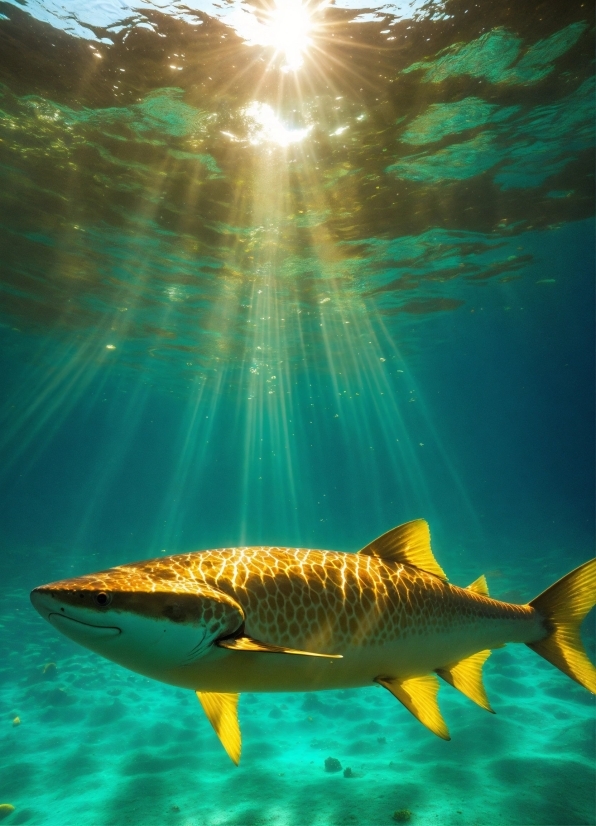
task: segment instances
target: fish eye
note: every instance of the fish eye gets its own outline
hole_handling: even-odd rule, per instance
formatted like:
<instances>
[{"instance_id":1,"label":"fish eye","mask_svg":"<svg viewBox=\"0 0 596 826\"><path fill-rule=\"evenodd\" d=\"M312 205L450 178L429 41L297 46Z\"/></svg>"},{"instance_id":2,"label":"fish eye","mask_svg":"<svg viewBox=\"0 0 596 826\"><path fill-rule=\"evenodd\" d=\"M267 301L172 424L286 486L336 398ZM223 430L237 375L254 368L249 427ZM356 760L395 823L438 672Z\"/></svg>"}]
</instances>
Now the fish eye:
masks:
<instances>
[{"instance_id":1,"label":"fish eye","mask_svg":"<svg viewBox=\"0 0 596 826\"><path fill-rule=\"evenodd\" d=\"M94 599L97 605L101 607L106 607L112 602L112 597L110 593L105 591L101 591L94 595Z\"/></svg>"}]
</instances>

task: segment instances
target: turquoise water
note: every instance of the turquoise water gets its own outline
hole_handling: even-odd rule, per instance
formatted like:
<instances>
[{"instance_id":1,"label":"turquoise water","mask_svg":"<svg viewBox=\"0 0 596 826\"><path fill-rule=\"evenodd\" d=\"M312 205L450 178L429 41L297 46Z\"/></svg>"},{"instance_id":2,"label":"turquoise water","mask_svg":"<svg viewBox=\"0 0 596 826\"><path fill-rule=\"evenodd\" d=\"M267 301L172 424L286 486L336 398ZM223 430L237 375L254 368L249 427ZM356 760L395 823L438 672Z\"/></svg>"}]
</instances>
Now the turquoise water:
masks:
<instances>
[{"instance_id":1,"label":"turquoise water","mask_svg":"<svg viewBox=\"0 0 596 826\"><path fill-rule=\"evenodd\" d=\"M245 543L355 551L400 522L422 517L430 522L434 553L453 583L465 586L484 572L494 598L523 603L594 554L594 20L586 3L394 3L374 8L347 2L307 6L230 3L0 2L0 574L0 802L14 806L2 822L35 826L326 826L400 822L421 826L581 826L596 823L596 753L593 697L523 645L495 651L483 669L493 716L443 684L438 698L453 740L435 739L381 686L346 691L241 695L242 761L237 768L227 758L193 694L127 671L64 639L31 608L28 591L39 584L141 559ZM595 660L594 612L584 622L584 643ZM341 762L341 771L325 771L329 756Z\"/></svg>"}]
</instances>

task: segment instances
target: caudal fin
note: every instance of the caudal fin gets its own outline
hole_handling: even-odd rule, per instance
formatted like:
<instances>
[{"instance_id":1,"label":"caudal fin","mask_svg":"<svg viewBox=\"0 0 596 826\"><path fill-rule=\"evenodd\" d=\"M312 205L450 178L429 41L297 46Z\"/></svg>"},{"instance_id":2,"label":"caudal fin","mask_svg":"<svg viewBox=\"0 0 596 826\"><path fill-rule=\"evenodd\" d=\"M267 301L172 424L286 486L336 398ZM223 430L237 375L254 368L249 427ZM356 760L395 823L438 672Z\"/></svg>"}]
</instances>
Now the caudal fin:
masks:
<instances>
[{"instance_id":1,"label":"caudal fin","mask_svg":"<svg viewBox=\"0 0 596 826\"><path fill-rule=\"evenodd\" d=\"M580 629L583 620L590 610L596 603L596 558L585 563L565 576L529 603L544 619L548 634L544 639L527 645L574 680L591 692L596 694L596 669L587 656L581 640Z\"/></svg>"}]
</instances>

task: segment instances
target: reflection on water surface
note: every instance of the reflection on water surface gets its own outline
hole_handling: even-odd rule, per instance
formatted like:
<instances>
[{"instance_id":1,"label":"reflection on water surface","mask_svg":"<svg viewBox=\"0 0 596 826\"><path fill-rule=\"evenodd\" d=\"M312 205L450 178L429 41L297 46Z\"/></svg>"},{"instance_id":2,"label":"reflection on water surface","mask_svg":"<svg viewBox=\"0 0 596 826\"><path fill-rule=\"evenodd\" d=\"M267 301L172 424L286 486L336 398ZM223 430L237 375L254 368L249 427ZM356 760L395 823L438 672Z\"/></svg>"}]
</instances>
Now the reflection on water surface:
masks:
<instances>
[{"instance_id":1,"label":"reflection on water surface","mask_svg":"<svg viewBox=\"0 0 596 826\"><path fill-rule=\"evenodd\" d=\"M367 337L397 324L396 340L408 347L412 328L404 320L441 311L467 312L479 302L478 286L507 283L533 259L524 242L524 234L588 216L592 211L593 83L589 21L584 4L528 4L514 12L494 2L470 8L460 2L407 8L351 9L338 4L296 5L288 1L272 7L238 6L229 15L146 6L135 15L89 24L91 9L69 8L68 21L50 30L38 5L22 8L5 4L0 26L2 89L1 151L5 182L2 191L5 308L17 326L81 331L93 325L116 332L119 358L129 361L190 351L206 370L218 356L235 365L258 357L256 349L280 346L289 361L304 360L304 332L317 336L326 325L326 349L344 349L365 316ZM75 20L85 27L86 40L67 34ZM255 20L253 33L236 21Z\"/></svg>"}]
</instances>

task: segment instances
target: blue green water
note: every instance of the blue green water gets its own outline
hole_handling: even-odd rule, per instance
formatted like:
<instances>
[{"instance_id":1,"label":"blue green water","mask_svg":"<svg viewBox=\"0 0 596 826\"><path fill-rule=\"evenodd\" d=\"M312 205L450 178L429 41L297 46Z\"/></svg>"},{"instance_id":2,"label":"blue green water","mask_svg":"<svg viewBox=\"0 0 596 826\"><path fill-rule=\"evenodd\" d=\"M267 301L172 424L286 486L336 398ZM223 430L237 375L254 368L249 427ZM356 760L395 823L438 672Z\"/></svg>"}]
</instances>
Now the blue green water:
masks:
<instances>
[{"instance_id":1,"label":"blue green water","mask_svg":"<svg viewBox=\"0 0 596 826\"><path fill-rule=\"evenodd\" d=\"M310 547L353 552L398 523L423 516L430 522L434 552L452 582L464 586L485 572L494 598L524 603L594 553L594 22L585 3L397 3L367 9L350 2L310 6L312 31L301 62L246 33L267 21L266 5L0 2L0 709L0 802L15 806L2 822L35 826L381 826L408 809L412 826L572 826L596 823L596 753L593 697L523 645L495 651L484 669L493 717L444 684L438 698L453 740L435 739L382 687L337 692L243 695L239 703L244 752L238 769L228 760L193 694L130 673L63 639L29 606L29 589L48 581L169 553L246 544ZM594 612L584 622L584 642L595 660ZM329 756L354 776L324 771Z\"/></svg>"}]
</instances>

